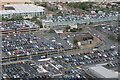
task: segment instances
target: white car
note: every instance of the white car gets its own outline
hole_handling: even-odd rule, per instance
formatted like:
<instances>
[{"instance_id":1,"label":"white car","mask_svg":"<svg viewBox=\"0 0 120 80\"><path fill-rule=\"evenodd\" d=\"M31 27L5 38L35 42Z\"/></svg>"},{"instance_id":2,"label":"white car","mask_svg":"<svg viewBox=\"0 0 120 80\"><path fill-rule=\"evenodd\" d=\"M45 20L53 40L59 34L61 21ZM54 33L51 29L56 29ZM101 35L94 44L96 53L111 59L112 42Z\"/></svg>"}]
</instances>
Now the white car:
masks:
<instances>
[{"instance_id":1,"label":"white car","mask_svg":"<svg viewBox=\"0 0 120 80\"><path fill-rule=\"evenodd\" d=\"M105 54L102 55L105 57L107 57L107 55Z\"/></svg>"},{"instance_id":2,"label":"white car","mask_svg":"<svg viewBox=\"0 0 120 80\"><path fill-rule=\"evenodd\" d=\"M111 48L115 48L117 46L111 46Z\"/></svg>"},{"instance_id":3,"label":"white car","mask_svg":"<svg viewBox=\"0 0 120 80\"><path fill-rule=\"evenodd\" d=\"M95 33L94 36L96 35Z\"/></svg>"}]
</instances>

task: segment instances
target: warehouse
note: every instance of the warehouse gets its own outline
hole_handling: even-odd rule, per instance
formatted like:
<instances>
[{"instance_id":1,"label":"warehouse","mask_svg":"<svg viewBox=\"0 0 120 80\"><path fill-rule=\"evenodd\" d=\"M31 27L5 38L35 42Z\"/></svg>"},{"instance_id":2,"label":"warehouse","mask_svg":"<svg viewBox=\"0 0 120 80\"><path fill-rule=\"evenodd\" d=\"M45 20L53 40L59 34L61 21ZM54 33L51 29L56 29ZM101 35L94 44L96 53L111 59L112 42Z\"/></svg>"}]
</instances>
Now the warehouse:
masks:
<instances>
[{"instance_id":1,"label":"warehouse","mask_svg":"<svg viewBox=\"0 0 120 80\"><path fill-rule=\"evenodd\" d=\"M89 69L90 73L97 77L98 78L118 78L118 73L111 70L109 70L106 68L101 66L98 66L94 67L90 67Z\"/></svg>"},{"instance_id":2,"label":"warehouse","mask_svg":"<svg viewBox=\"0 0 120 80\"><path fill-rule=\"evenodd\" d=\"M40 16L45 14L45 8L40 6L37 6L33 4L14 4L12 5L4 5L5 10L0 10L0 14L2 15L2 18L12 18L14 16L22 16L24 18L32 18L34 16Z\"/></svg>"},{"instance_id":3,"label":"warehouse","mask_svg":"<svg viewBox=\"0 0 120 80\"><path fill-rule=\"evenodd\" d=\"M93 38L94 40L93 36L88 33L86 34L79 35L73 38L78 41L77 44L78 42L78 46L91 44L93 43Z\"/></svg>"}]
</instances>

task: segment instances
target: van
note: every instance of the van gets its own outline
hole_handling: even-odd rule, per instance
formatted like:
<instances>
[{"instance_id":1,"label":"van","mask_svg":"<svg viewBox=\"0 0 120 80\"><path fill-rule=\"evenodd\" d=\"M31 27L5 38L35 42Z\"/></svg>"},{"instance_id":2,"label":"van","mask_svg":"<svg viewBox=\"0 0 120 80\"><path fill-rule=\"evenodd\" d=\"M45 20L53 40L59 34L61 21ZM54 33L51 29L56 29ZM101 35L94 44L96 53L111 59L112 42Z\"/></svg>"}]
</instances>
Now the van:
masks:
<instances>
[{"instance_id":1,"label":"van","mask_svg":"<svg viewBox=\"0 0 120 80\"><path fill-rule=\"evenodd\" d=\"M41 56L41 58L46 58L46 56Z\"/></svg>"}]
</instances>

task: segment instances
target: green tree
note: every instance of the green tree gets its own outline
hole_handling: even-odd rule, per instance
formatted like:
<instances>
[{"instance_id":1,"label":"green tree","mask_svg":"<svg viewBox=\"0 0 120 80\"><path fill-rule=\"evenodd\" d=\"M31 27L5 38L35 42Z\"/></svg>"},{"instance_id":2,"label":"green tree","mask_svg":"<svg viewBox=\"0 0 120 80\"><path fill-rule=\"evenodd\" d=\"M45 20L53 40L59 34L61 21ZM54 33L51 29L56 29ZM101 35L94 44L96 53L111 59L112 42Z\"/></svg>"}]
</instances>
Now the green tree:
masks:
<instances>
[{"instance_id":1,"label":"green tree","mask_svg":"<svg viewBox=\"0 0 120 80\"><path fill-rule=\"evenodd\" d=\"M108 37L108 39L115 41L117 40L115 36L113 34L109 34Z\"/></svg>"},{"instance_id":2,"label":"green tree","mask_svg":"<svg viewBox=\"0 0 120 80\"><path fill-rule=\"evenodd\" d=\"M68 3L68 6L76 8L79 8L85 10L89 10L87 9L92 7L92 3L88 2L70 2L72 3Z\"/></svg>"},{"instance_id":3,"label":"green tree","mask_svg":"<svg viewBox=\"0 0 120 80\"><path fill-rule=\"evenodd\" d=\"M73 41L76 45L78 41L79 40L74 39L73 38Z\"/></svg>"},{"instance_id":4,"label":"green tree","mask_svg":"<svg viewBox=\"0 0 120 80\"><path fill-rule=\"evenodd\" d=\"M43 3L38 6L48 7L47 6L47 2L43 2Z\"/></svg>"},{"instance_id":5,"label":"green tree","mask_svg":"<svg viewBox=\"0 0 120 80\"><path fill-rule=\"evenodd\" d=\"M117 40L119 43L120 41L120 35L118 35Z\"/></svg>"},{"instance_id":6,"label":"green tree","mask_svg":"<svg viewBox=\"0 0 120 80\"><path fill-rule=\"evenodd\" d=\"M52 28L51 30L50 28L49 33L55 33L55 32Z\"/></svg>"},{"instance_id":7,"label":"green tree","mask_svg":"<svg viewBox=\"0 0 120 80\"><path fill-rule=\"evenodd\" d=\"M66 28L66 30L70 29L70 26L67 25Z\"/></svg>"},{"instance_id":8,"label":"green tree","mask_svg":"<svg viewBox=\"0 0 120 80\"><path fill-rule=\"evenodd\" d=\"M36 20L35 24L39 25L41 29L42 27L43 29L42 23L38 20Z\"/></svg>"},{"instance_id":9,"label":"green tree","mask_svg":"<svg viewBox=\"0 0 120 80\"><path fill-rule=\"evenodd\" d=\"M8 20L15 20L13 21L18 20L23 20L24 18L20 15L16 15L18 16L14 16L10 19Z\"/></svg>"},{"instance_id":10,"label":"green tree","mask_svg":"<svg viewBox=\"0 0 120 80\"><path fill-rule=\"evenodd\" d=\"M35 16L31 18L31 21L36 21L38 17L36 16Z\"/></svg>"},{"instance_id":11,"label":"green tree","mask_svg":"<svg viewBox=\"0 0 120 80\"><path fill-rule=\"evenodd\" d=\"M98 13L98 10L95 10L96 13Z\"/></svg>"},{"instance_id":12,"label":"green tree","mask_svg":"<svg viewBox=\"0 0 120 80\"><path fill-rule=\"evenodd\" d=\"M76 32L76 29L74 28L69 30L71 31L69 32Z\"/></svg>"}]
</instances>

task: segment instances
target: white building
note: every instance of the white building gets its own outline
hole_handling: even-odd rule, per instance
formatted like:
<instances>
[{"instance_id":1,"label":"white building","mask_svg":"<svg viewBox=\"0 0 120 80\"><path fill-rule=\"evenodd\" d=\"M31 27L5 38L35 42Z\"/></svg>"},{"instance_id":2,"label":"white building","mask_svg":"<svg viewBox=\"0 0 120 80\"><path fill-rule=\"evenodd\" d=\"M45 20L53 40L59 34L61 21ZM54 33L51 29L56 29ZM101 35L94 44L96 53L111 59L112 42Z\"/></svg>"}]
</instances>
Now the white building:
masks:
<instances>
[{"instance_id":1,"label":"white building","mask_svg":"<svg viewBox=\"0 0 120 80\"><path fill-rule=\"evenodd\" d=\"M89 70L91 74L98 78L118 78L118 75L120 75L118 72L115 72L111 70L106 69L105 67L100 66L96 66L94 67L90 67Z\"/></svg>"},{"instance_id":2,"label":"white building","mask_svg":"<svg viewBox=\"0 0 120 80\"><path fill-rule=\"evenodd\" d=\"M93 14L97 13L95 11L91 11L92 15Z\"/></svg>"},{"instance_id":3,"label":"white building","mask_svg":"<svg viewBox=\"0 0 120 80\"><path fill-rule=\"evenodd\" d=\"M57 34L61 34L65 31L63 30L56 30L55 31Z\"/></svg>"},{"instance_id":4,"label":"white building","mask_svg":"<svg viewBox=\"0 0 120 80\"><path fill-rule=\"evenodd\" d=\"M69 25L71 29L76 28L78 28L77 24L75 25L76 24L71 24Z\"/></svg>"},{"instance_id":5,"label":"white building","mask_svg":"<svg viewBox=\"0 0 120 80\"><path fill-rule=\"evenodd\" d=\"M6 18L7 17L8 18L12 18L14 16L23 16L25 18L32 18L34 16L40 16L44 14L45 14L45 8L40 6L37 6L33 4L14 4L10 5L4 5L4 8L9 8L7 9L12 8L12 10L0 10L0 14L2 15L2 18Z\"/></svg>"},{"instance_id":6,"label":"white building","mask_svg":"<svg viewBox=\"0 0 120 80\"><path fill-rule=\"evenodd\" d=\"M43 28L49 28L53 25L53 21L51 20L42 20L42 24ZM46 26L47 25L49 26Z\"/></svg>"}]
</instances>

